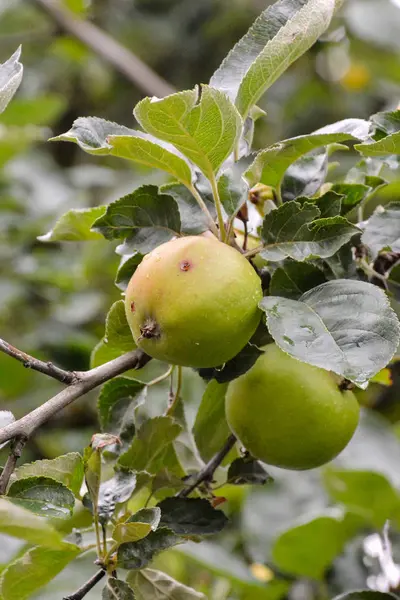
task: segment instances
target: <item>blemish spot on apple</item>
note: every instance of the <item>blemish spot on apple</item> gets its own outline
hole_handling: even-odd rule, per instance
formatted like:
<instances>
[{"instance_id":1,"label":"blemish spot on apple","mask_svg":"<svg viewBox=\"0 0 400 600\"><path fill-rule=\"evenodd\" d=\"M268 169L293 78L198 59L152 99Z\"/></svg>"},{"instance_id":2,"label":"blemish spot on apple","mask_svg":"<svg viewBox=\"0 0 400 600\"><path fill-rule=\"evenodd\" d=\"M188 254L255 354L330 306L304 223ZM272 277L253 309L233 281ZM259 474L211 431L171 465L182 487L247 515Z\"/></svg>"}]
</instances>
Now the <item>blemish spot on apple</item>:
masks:
<instances>
[{"instance_id":1,"label":"blemish spot on apple","mask_svg":"<svg viewBox=\"0 0 400 600\"><path fill-rule=\"evenodd\" d=\"M133 314L135 311L135 303L132 301L130 305L130 309Z\"/></svg>"},{"instance_id":2,"label":"blemish spot on apple","mask_svg":"<svg viewBox=\"0 0 400 600\"><path fill-rule=\"evenodd\" d=\"M192 264L187 260L182 260L180 263L180 270L185 272L189 270L192 266Z\"/></svg>"}]
</instances>

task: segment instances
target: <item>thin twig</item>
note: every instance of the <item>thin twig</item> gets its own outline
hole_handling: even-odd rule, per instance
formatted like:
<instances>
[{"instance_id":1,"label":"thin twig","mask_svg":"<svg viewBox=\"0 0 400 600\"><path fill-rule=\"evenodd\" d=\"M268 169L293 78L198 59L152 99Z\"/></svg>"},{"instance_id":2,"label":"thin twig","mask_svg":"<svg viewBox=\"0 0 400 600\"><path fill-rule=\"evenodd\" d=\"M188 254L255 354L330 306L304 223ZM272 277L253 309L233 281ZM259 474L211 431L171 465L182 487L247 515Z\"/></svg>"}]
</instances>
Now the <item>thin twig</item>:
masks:
<instances>
[{"instance_id":1,"label":"thin twig","mask_svg":"<svg viewBox=\"0 0 400 600\"><path fill-rule=\"evenodd\" d=\"M27 440L28 439L22 437L15 440L10 451L10 453L6 463L0 477L0 496L6 493L9 481L12 474L16 466L17 461L20 457Z\"/></svg>"},{"instance_id":2,"label":"thin twig","mask_svg":"<svg viewBox=\"0 0 400 600\"><path fill-rule=\"evenodd\" d=\"M17 437L24 437L28 438L36 429L74 401L100 385L118 375L131 369L137 369L141 368L151 360L142 350L135 350L93 369L86 372L76 372L77 380L48 401L20 419L0 429L0 444Z\"/></svg>"},{"instance_id":3,"label":"thin twig","mask_svg":"<svg viewBox=\"0 0 400 600\"><path fill-rule=\"evenodd\" d=\"M179 497L186 497L193 491L203 482L211 482L215 471L236 443L236 437L232 434L227 439L223 447L205 466L195 477L192 483L186 488L180 491L177 495Z\"/></svg>"},{"instance_id":4,"label":"thin twig","mask_svg":"<svg viewBox=\"0 0 400 600\"><path fill-rule=\"evenodd\" d=\"M100 570L84 584L73 594L69 596L64 597L63 600L82 600L92 589L106 574L105 570Z\"/></svg>"},{"instance_id":5,"label":"thin twig","mask_svg":"<svg viewBox=\"0 0 400 600\"><path fill-rule=\"evenodd\" d=\"M115 40L109 35L90 22L75 17L73 13L63 7L55 0L35 0L38 5L62 28L71 34L112 65L130 81L137 85L145 93L153 96L164 97L177 91L171 85L156 73L133 53Z\"/></svg>"},{"instance_id":6,"label":"thin twig","mask_svg":"<svg viewBox=\"0 0 400 600\"><path fill-rule=\"evenodd\" d=\"M25 368L28 368L49 376L63 383L68 384L74 383L78 379L76 373L64 370L56 366L50 362L45 362L35 358L28 354L16 348L1 338L0 339L0 351L21 362Z\"/></svg>"}]
</instances>

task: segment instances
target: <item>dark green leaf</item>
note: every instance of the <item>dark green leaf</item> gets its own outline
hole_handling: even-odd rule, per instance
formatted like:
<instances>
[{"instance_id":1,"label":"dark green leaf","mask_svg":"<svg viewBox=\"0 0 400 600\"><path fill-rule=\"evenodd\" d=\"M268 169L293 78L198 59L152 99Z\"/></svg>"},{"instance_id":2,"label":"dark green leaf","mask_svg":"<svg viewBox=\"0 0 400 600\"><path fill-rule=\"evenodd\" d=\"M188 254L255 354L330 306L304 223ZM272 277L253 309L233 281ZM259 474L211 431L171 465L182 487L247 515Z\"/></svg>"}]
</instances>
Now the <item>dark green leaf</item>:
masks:
<instances>
[{"instance_id":1,"label":"dark green leaf","mask_svg":"<svg viewBox=\"0 0 400 600\"><path fill-rule=\"evenodd\" d=\"M383 207L378 207L368 221L361 239L363 244L367 246L371 252L373 259L377 256L379 252L383 250L396 252L400 253L400 202L392 202Z\"/></svg>"},{"instance_id":2,"label":"dark green leaf","mask_svg":"<svg viewBox=\"0 0 400 600\"><path fill-rule=\"evenodd\" d=\"M375 127L375 135L378 139L383 136L376 136L376 133L379 132L389 135L396 132L400 131L400 109L395 111L389 111L377 113L371 116L370 121Z\"/></svg>"},{"instance_id":3,"label":"dark green leaf","mask_svg":"<svg viewBox=\"0 0 400 600\"><path fill-rule=\"evenodd\" d=\"M341 247L337 253L332 256L325 259L323 264L321 260L321 267L323 268L325 262L327 264L330 270L336 279L358 279L356 265L353 256L353 250L352 243L349 242ZM356 245L361 235L359 235L354 237L354 243ZM330 273L327 278L331 278Z\"/></svg>"},{"instance_id":4,"label":"dark green leaf","mask_svg":"<svg viewBox=\"0 0 400 600\"><path fill-rule=\"evenodd\" d=\"M24 600L31 597L34 593L45 585L50 581L68 565L80 552L79 548L71 544L64 543L62 547L58 550L41 547L32 548L20 556L15 560L3 571L0 581L0 592L3 600Z\"/></svg>"},{"instance_id":5,"label":"dark green leaf","mask_svg":"<svg viewBox=\"0 0 400 600\"><path fill-rule=\"evenodd\" d=\"M126 450L132 439L136 431L135 418L135 410L144 402L145 396L145 388L144 384L136 380L124 377L117 377L112 380L107 382L103 387L98 400L98 409L100 422L102 430L113 434L119 437L122 443L122 448Z\"/></svg>"},{"instance_id":6,"label":"dark green leaf","mask_svg":"<svg viewBox=\"0 0 400 600\"><path fill-rule=\"evenodd\" d=\"M136 471L147 471L151 473L155 473L164 466L163 461L163 457L168 447L181 431L181 426L170 417L162 416L147 420L137 432L136 436L128 450L120 456L118 461L120 465Z\"/></svg>"},{"instance_id":7,"label":"dark green leaf","mask_svg":"<svg viewBox=\"0 0 400 600\"><path fill-rule=\"evenodd\" d=\"M364 471L337 470L329 467L324 474L324 483L331 497L337 502L345 505L348 510L359 515L374 527L381 528L388 519L398 518L400 514L400 498L397 492L385 477L379 473Z\"/></svg>"},{"instance_id":8,"label":"dark green leaf","mask_svg":"<svg viewBox=\"0 0 400 600\"><path fill-rule=\"evenodd\" d=\"M99 519L103 522L107 522L112 516L115 510L117 504L121 504L128 501L132 494L136 486L136 474L132 472L127 472L120 470L122 471L117 471L113 478L107 481L101 483L99 491L98 502L98 511Z\"/></svg>"},{"instance_id":9,"label":"dark green leaf","mask_svg":"<svg viewBox=\"0 0 400 600\"><path fill-rule=\"evenodd\" d=\"M44 459L22 465L14 472L12 480L38 476L47 476L63 484L67 487L78 497L82 483L84 473L83 466L83 461L81 455L75 452L71 452L51 460Z\"/></svg>"},{"instance_id":10,"label":"dark green leaf","mask_svg":"<svg viewBox=\"0 0 400 600\"><path fill-rule=\"evenodd\" d=\"M22 80L23 70L23 66L19 60L21 53L21 47L19 47L15 53L5 62L0 65L0 113L2 113L5 109L17 90Z\"/></svg>"},{"instance_id":11,"label":"dark green leaf","mask_svg":"<svg viewBox=\"0 0 400 600\"><path fill-rule=\"evenodd\" d=\"M144 255L136 251L133 255L122 256L120 264L116 275L115 282L116 286L121 290L125 291L128 285L131 278L142 260Z\"/></svg>"},{"instance_id":12,"label":"dark green leaf","mask_svg":"<svg viewBox=\"0 0 400 600\"><path fill-rule=\"evenodd\" d=\"M333 255L343 245L351 239L359 230L342 217L335 217L313 220L320 216L320 209L312 203L306 202L302 205L297 201L288 202L266 215L263 223L262 236L265 246L260 255L267 260L279 261L289 257L295 260L303 261L307 259L320 257L325 258Z\"/></svg>"},{"instance_id":13,"label":"dark green leaf","mask_svg":"<svg viewBox=\"0 0 400 600\"><path fill-rule=\"evenodd\" d=\"M227 482L232 484L239 485L251 484L262 485L273 481L273 478L269 475L260 462L252 458L242 457L234 460L228 468Z\"/></svg>"},{"instance_id":14,"label":"dark green leaf","mask_svg":"<svg viewBox=\"0 0 400 600\"><path fill-rule=\"evenodd\" d=\"M137 600L206 600L204 594L198 592L176 581L166 574L162 572L151 569L144 569L139 571L134 571L128 574L127 580L137 595Z\"/></svg>"},{"instance_id":15,"label":"dark green leaf","mask_svg":"<svg viewBox=\"0 0 400 600\"><path fill-rule=\"evenodd\" d=\"M197 498L184 498L175 497L168 498L159 503L158 506L161 510L161 516L160 527L167 527L172 530L175 534L184 536L207 535L218 533L224 528L227 523L227 519L223 512L212 507L208 500Z\"/></svg>"},{"instance_id":16,"label":"dark green leaf","mask_svg":"<svg viewBox=\"0 0 400 600\"><path fill-rule=\"evenodd\" d=\"M64 485L50 477L38 476L17 480L10 486L7 496L9 500L41 516L63 518L68 518L72 513L75 502L74 494Z\"/></svg>"},{"instance_id":17,"label":"dark green leaf","mask_svg":"<svg viewBox=\"0 0 400 600\"><path fill-rule=\"evenodd\" d=\"M206 463L221 448L230 434L230 430L225 417L225 396L227 388L227 383L223 384L219 384L216 380L211 380L208 384L203 396L200 406L197 412L196 419L193 428L193 432L196 444L202 458Z\"/></svg>"},{"instance_id":18,"label":"dark green leaf","mask_svg":"<svg viewBox=\"0 0 400 600\"><path fill-rule=\"evenodd\" d=\"M336 193L342 196L341 207L341 215L344 216L359 204L362 202L368 192L372 189L370 186L360 183L336 183L331 187L331 191Z\"/></svg>"},{"instance_id":19,"label":"dark green leaf","mask_svg":"<svg viewBox=\"0 0 400 600\"><path fill-rule=\"evenodd\" d=\"M390 293L393 294L394 298L398 301L400 301L400 263L392 268L389 272L387 282Z\"/></svg>"},{"instance_id":20,"label":"dark green leaf","mask_svg":"<svg viewBox=\"0 0 400 600\"><path fill-rule=\"evenodd\" d=\"M254 364L262 352L258 347L250 343L248 343L235 357L220 367L214 368L204 368L198 369L200 376L207 381L214 379L219 383L226 383L238 377L248 371Z\"/></svg>"},{"instance_id":21,"label":"dark green leaf","mask_svg":"<svg viewBox=\"0 0 400 600\"><path fill-rule=\"evenodd\" d=\"M297 300L305 292L325 282L326 279L322 271L317 267L309 263L302 263L290 260L286 260L281 267L275 270L272 276L269 289L271 296L277 296L289 298Z\"/></svg>"},{"instance_id":22,"label":"dark green leaf","mask_svg":"<svg viewBox=\"0 0 400 600\"><path fill-rule=\"evenodd\" d=\"M0 533L24 540L32 544L39 544L46 547L54 548L58 548L63 545L61 535L48 523L42 518L35 515L30 511L16 505L4 497L0 499Z\"/></svg>"},{"instance_id":23,"label":"dark green leaf","mask_svg":"<svg viewBox=\"0 0 400 600\"><path fill-rule=\"evenodd\" d=\"M170 183L160 187L160 191L167 194L175 199L179 209L181 225L181 232L190 235L197 235L209 229L209 223L205 214L199 205L197 201L189 189L183 185L178 183ZM208 197L202 197L213 219L216 216L215 205Z\"/></svg>"},{"instance_id":24,"label":"dark green leaf","mask_svg":"<svg viewBox=\"0 0 400 600\"><path fill-rule=\"evenodd\" d=\"M117 579L113 577L109 577L107 582L102 592L102 600L135 600L135 595L131 587L125 582Z\"/></svg>"},{"instance_id":25,"label":"dark green leaf","mask_svg":"<svg viewBox=\"0 0 400 600\"><path fill-rule=\"evenodd\" d=\"M69 241L90 241L98 239L102 239L101 235L91 230L92 224L106 212L106 207L100 206L98 207L83 209L72 209L62 215L51 230L47 233L37 238L42 242Z\"/></svg>"},{"instance_id":26,"label":"dark green leaf","mask_svg":"<svg viewBox=\"0 0 400 600\"><path fill-rule=\"evenodd\" d=\"M315 200L314 203L320 211L320 218L326 218L338 216L341 214L341 209L343 198L340 194L334 191L330 190Z\"/></svg>"},{"instance_id":27,"label":"dark green leaf","mask_svg":"<svg viewBox=\"0 0 400 600\"><path fill-rule=\"evenodd\" d=\"M291 201L301 196L310 197L314 195L320 188L324 182L327 174L328 160L327 152L324 150L322 151L315 151L299 159L288 168L284 176L281 187L281 193L283 201Z\"/></svg>"},{"instance_id":28,"label":"dark green leaf","mask_svg":"<svg viewBox=\"0 0 400 600\"><path fill-rule=\"evenodd\" d=\"M179 211L176 202L171 196L164 194L159 194L157 186L151 185L145 185L140 187L132 193L119 199L108 206L105 214L93 223L92 230L104 235L108 240L119 239L127 239L127 243L134 249L144 254L148 252L158 245L169 240L180 233L181 228ZM147 238L152 239L151 243L146 243Z\"/></svg>"},{"instance_id":29,"label":"dark green leaf","mask_svg":"<svg viewBox=\"0 0 400 600\"><path fill-rule=\"evenodd\" d=\"M400 335L400 326L384 292L376 286L365 282L349 280L335 280L323 284L303 294L298 301L276 297L265 297L259 305L267 314L267 321L270 332L276 342L285 352L302 361L334 372L352 381L359 386L365 389L369 379L388 363L397 349ZM360 321L360 314L368 314L368 319Z\"/></svg>"},{"instance_id":30,"label":"dark green leaf","mask_svg":"<svg viewBox=\"0 0 400 600\"><path fill-rule=\"evenodd\" d=\"M319 517L309 522L290 529L279 536L274 544L272 552L274 562L280 569L291 574L316 579L322 579L325 570L340 553L344 546L346 539L343 523L330 517Z\"/></svg>"},{"instance_id":31,"label":"dark green leaf","mask_svg":"<svg viewBox=\"0 0 400 600\"><path fill-rule=\"evenodd\" d=\"M152 508L145 508L141 509L130 517L127 522L130 523L144 523L149 524L152 530L155 531L158 527L161 517L161 510L157 507Z\"/></svg>"},{"instance_id":32,"label":"dark green leaf","mask_svg":"<svg viewBox=\"0 0 400 600\"><path fill-rule=\"evenodd\" d=\"M184 540L176 535L168 528L163 527L152 532L146 537L139 541L122 544L118 549L118 566L125 569L141 569L147 566L154 556L160 552L178 544Z\"/></svg>"}]
</instances>

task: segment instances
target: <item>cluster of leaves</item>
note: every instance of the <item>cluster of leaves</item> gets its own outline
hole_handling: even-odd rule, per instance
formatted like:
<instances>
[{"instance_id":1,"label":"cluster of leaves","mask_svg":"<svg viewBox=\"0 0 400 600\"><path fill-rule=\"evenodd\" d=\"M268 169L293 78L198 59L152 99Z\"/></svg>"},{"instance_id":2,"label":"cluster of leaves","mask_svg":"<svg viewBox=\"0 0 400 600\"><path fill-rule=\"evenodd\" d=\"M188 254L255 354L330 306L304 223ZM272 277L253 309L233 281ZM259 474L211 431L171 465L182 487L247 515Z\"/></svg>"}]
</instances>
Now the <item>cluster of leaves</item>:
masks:
<instances>
[{"instance_id":1,"label":"cluster of leaves","mask_svg":"<svg viewBox=\"0 0 400 600\"><path fill-rule=\"evenodd\" d=\"M227 520L208 481L200 491L204 498L186 498L187 473L209 459L219 450L230 433L223 413L227 382L252 366L268 336L296 358L335 372L362 388L389 362L399 346L399 325L382 286L393 301L399 300L400 204L395 202L380 208L365 222L363 210L373 195L387 183L381 175L388 161L397 166L395 155L400 154L400 111L380 113L367 120L347 119L306 135L290 138L251 155L254 122L261 116L256 104L265 91L297 57L311 47L328 26L336 9L334 1L288 2L284 20L279 4L269 7L229 55L208 85L160 99L144 99L133 111L144 132L96 118L79 118L69 132L54 139L73 141L90 154L115 156L164 171L174 180L162 186L145 185L109 205L67 212L41 240L45 242L90 241L100 237L121 242L116 251L122 256L115 283L122 291L145 254L175 236L200 234L210 228L225 241L232 241L237 215L246 220L244 208L252 198L263 221L256 223L257 249L264 263L258 266L264 285L266 322L247 348L223 368L200 373L209 382L190 433L180 400L171 412L142 421L139 414L149 386L128 374L105 383L97 404L102 433L95 436L82 456L76 453L21 466L14 474L6 496L0 502L0 530L25 540L30 546L2 572L0 590L5 600L26 598L52 578L80 554L94 547L109 576L102 598L116 598L200 598L204 596L147 566L159 552L184 543L188 553L199 554L196 546L186 543L223 530ZM292 576L320 579L354 533L367 525L379 528L389 516L397 523L400 503L397 491L383 475L335 468L325 473L325 486L334 500L347 508L340 516L324 515L281 533L272 546L272 566ZM108 313L104 338L92 352L92 366L97 366L132 349L133 344L121 302L117 301ZM231 453L223 482L236 485L264 483L271 479L257 460ZM330 182L332 151L345 149L344 142L355 143L355 150L364 157L340 182ZM42 518L69 519L77 506L93 515L91 532L75 531L66 537ZM17 53L3 67L1 97L5 105L18 85L22 72ZM252 580L242 585L257 597L283 597L290 582L278 578L265 587ZM116 576L121 568L130 571L125 582ZM186 455L179 451L184 440ZM368 599L368 591L356 597Z\"/></svg>"}]
</instances>

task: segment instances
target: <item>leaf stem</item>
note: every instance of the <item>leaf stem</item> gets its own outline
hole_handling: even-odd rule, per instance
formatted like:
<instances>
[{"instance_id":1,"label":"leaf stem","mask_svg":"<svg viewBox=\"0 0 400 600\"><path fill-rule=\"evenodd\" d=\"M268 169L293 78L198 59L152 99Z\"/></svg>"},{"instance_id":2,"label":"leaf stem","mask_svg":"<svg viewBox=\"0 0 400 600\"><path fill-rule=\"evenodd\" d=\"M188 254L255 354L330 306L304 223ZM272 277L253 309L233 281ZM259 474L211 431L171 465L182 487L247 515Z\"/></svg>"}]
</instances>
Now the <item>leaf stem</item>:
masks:
<instances>
[{"instance_id":1,"label":"leaf stem","mask_svg":"<svg viewBox=\"0 0 400 600\"><path fill-rule=\"evenodd\" d=\"M227 242L226 235L225 225L223 217L222 205L219 194L217 182L215 176L213 175L210 180L212 191L217 213L219 226L219 236L221 241L225 243Z\"/></svg>"},{"instance_id":2,"label":"leaf stem","mask_svg":"<svg viewBox=\"0 0 400 600\"><path fill-rule=\"evenodd\" d=\"M12 474L16 466L17 461L20 457L23 449L27 441L27 438L22 437L20 438L16 438L13 443L11 448L10 453L0 477L0 495L4 495L6 493L9 481Z\"/></svg>"},{"instance_id":3,"label":"leaf stem","mask_svg":"<svg viewBox=\"0 0 400 600\"><path fill-rule=\"evenodd\" d=\"M179 400L180 395L182 386L182 367L178 365L177 370L177 385L175 393L172 399L169 404L168 408L166 412L166 415L172 415Z\"/></svg>"},{"instance_id":4,"label":"leaf stem","mask_svg":"<svg viewBox=\"0 0 400 600\"><path fill-rule=\"evenodd\" d=\"M261 252L264 248L263 244L255 248L248 250L247 251L243 253L243 256L247 258L250 258L256 255Z\"/></svg>"},{"instance_id":5,"label":"leaf stem","mask_svg":"<svg viewBox=\"0 0 400 600\"><path fill-rule=\"evenodd\" d=\"M193 184L189 189L196 200L201 209L207 218L208 223L210 229L215 236L218 237L218 229L203 199Z\"/></svg>"},{"instance_id":6,"label":"leaf stem","mask_svg":"<svg viewBox=\"0 0 400 600\"><path fill-rule=\"evenodd\" d=\"M97 508L96 508L93 513L93 518L96 537L96 545L97 555L99 560L102 560L104 557L101 545L100 531L99 518L98 520Z\"/></svg>"},{"instance_id":7,"label":"leaf stem","mask_svg":"<svg viewBox=\"0 0 400 600\"><path fill-rule=\"evenodd\" d=\"M157 384L163 381L169 377L175 369L175 365L170 365L169 369L164 373L158 377L152 380L145 385L149 386L152 386Z\"/></svg>"}]
</instances>

